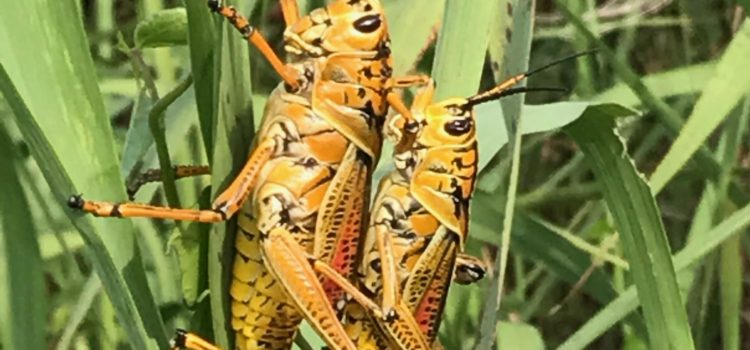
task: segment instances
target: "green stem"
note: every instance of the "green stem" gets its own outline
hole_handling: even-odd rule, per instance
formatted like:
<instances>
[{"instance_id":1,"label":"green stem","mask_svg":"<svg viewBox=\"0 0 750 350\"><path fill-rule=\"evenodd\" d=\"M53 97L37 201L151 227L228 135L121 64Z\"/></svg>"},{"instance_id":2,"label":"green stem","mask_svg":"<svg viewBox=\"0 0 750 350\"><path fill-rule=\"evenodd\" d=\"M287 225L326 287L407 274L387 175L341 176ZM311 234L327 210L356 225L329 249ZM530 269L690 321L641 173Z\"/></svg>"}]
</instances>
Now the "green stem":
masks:
<instances>
[{"instance_id":1,"label":"green stem","mask_svg":"<svg viewBox=\"0 0 750 350\"><path fill-rule=\"evenodd\" d=\"M179 208L180 203L175 183L175 178L168 147L166 140L166 136L164 120L164 113L168 107L188 89L192 85L193 81L192 75L190 75L175 87L175 88L162 98L158 100L149 113L149 126L154 139L157 154L162 174L162 181L165 194L169 206Z\"/></svg>"}]
</instances>

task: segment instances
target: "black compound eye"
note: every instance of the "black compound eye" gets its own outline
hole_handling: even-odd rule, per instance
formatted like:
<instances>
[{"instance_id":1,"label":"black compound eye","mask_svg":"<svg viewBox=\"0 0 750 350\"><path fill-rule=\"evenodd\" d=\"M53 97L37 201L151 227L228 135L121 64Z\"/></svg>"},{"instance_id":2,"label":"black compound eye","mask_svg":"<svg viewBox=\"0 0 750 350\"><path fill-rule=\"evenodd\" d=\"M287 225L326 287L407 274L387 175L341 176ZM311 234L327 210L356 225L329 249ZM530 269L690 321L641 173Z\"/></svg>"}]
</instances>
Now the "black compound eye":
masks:
<instances>
[{"instance_id":1,"label":"black compound eye","mask_svg":"<svg viewBox=\"0 0 750 350\"><path fill-rule=\"evenodd\" d=\"M370 262L370 268L371 268L377 273L381 273L381 263L380 259L375 259Z\"/></svg>"},{"instance_id":2,"label":"black compound eye","mask_svg":"<svg viewBox=\"0 0 750 350\"><path fill-rule=\"evenodd\" d=\"M444 128L447 133L453 136L459 136L464 134L468 132L472 129L472 121L469 119L457 119L459 120L454 120L446 124Z\"/></svg>"},{"instance_id":3,"label":"black compound eye","mask_svg":"<svg viewBox=\"0 0 750 350\"><path fill-rule=\"evenodd\" d=\"M381 25L381 20L380 15L376 14L374 15L370 15L360 18L353 23L354 28L360 32L365 33L371 33L377 30Z\"/></svg>"}]
</instances>

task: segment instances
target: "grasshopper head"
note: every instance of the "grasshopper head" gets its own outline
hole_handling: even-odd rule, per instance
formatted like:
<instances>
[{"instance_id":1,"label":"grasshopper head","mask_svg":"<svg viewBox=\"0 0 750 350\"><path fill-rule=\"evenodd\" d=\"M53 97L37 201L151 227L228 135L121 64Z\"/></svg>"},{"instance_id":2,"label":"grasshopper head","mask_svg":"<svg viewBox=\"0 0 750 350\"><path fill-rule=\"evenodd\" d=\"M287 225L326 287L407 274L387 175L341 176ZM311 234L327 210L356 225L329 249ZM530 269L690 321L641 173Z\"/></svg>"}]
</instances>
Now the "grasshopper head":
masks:
<instances>
[{"instance_id":1,"label":"grasshopper head","mask_svg":"<svg viewBox=\"0 0 750 350\"><path fill-rule=\"evenodd\" d=\"M426 148L445 146L458 146L467 145L475 140L476 134L476 126L473 111L471 107L467 107L467 100L460 98L451 98L446 100L427 106L423 112L414 114L415 120L420 124L417 142Z\"/></svg>"},{"instance_id":2,"label":"grasshopper head","mask_svg":"<svg viewBox=\"0 0 750 350\"><path fill-rule=\"evenodd\" d=\"M388 50L389 41L387 27L382 6L379 0L336 0L326 7L314 10L307 16L302 17L299 21L286 30L287 51L299 54L305 53L314 56L321 56L339 52L377 51Z\"/></svg>"}]
</instances>

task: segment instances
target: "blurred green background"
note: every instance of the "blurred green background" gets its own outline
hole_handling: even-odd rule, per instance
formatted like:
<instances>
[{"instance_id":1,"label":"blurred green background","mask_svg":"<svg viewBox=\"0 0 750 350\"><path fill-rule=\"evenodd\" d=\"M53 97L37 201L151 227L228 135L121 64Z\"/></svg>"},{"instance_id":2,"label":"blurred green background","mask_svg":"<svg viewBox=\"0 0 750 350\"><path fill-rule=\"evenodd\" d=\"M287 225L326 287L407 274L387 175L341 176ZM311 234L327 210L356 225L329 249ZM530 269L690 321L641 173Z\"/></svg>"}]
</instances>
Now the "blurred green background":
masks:
<instances>
[{"instance_id":1,"label":"blurred green background","mask_svg":"<svg viewBox=\"0 0 750 350\"><path fill-rule=\"evenodd\" d=\"M536 93L478 107L482 173L472 204L472 225L467 250L490 264L490 275L477 285L452 287L439 339L446 349L642 349L750 349L745 266L750 247L750 136L750 26L747 1L713 0L383 0L391 32L396 75L417 71L430 74L438 81L439 97L468 96L511 75L581 51L599 49L596 54L562 64L530 77L529 86L568 87L570 94ZM232 224L211 226L146 220L108 220L79 215L65 207L66 196L76 192L95 199L126 200L124 183L142 170L177 164L210 164L213 176L146 185L134 200L194 208L206 207L244 161L267 95L279 82L269 65L220 19L211 15L204 0L58 0L0 1L0 204L0 349L126 349L164 348L175 327L189 328L227 347L225 288L232 241ZM233 1L281 53L283 22L277 0ZM318 349L323 343L305 326L295 346ZM376 178L390 168L390 149L386 146ZM299 0L304 11L324 5L323 0Z\"/></svg>"}]
</instances>

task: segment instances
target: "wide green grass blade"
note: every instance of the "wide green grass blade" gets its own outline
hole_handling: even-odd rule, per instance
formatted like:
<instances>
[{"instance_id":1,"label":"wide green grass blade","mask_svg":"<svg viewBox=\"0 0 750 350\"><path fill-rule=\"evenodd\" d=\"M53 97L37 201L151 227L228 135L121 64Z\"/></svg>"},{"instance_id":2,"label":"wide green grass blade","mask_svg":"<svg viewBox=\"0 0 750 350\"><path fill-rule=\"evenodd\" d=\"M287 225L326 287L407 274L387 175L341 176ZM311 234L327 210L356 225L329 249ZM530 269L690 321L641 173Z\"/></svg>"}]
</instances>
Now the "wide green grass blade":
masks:
<instances>
[{"instance_id":1,"label":"wide green grass blade","mask_svg":"<svg viewBox=\"0 0 750 350\"><path fill-rule=\"evenodd\" d=\"M490 33L490 37L488 45L488 56L490 67L492 70L495 82L499 83L507 77L507 73L505 60L507 55L508 45L513 35L512 29L514 22L514 17L513 0L500 0L491 20Z\"/></svg>"},{"instance_id":2,"label":"wide green grass blade","mask_svg":"<svg viewBox=\"0 0 750 350\"><path fill-rule=\"evenodd\" d=\"M0 339L5 349L45 349L45 328L47 307L42 260L33 219L28 209L29 204L22 188L18 170L22 163L18 147L13 144L10 134L6 128L6 122L0 122L0 159L4 160L3 169L0 173L0 233L0 310Z\"/></svg>"},{"instance_id":3,"label":"wide green grass blade","mask_svg":"<svg viewBox=\"0 0 750 350\"><path fill-rule=\"evenodd\" d=\"M585 155L600 185L609 209L612 214L621 238L623 249L631 268L630 272L642 303L651 347L657 349L690 349L694 347L687 318L678 286L664 229L655 200L643 178L637 171L627 153L622 140L616 133L613 114L587 112L574 123L566 127L566 131L572 136Z\"/></svg>"},{"instance_id":4,"label":"wide green grass blade","mask_svg":"<svg viewBox=\"0 0 750 350\"><path fill-rule=\"evenodd\" d=\"M579 118L586 109L598 105L585 102L560 102L541 105L523 105L521 113L524 119L520 126L521 131L523 135L557 130ZM490 161L508 142L508 135L504 122L504 115L501 103L486 103L476 107L478 138L480 152L479 159L479 170L483 172ZM599 106L607 107L607 104L600 104Z\"/></svg>"},{"instance_id":5,"label":"wide green grass blade","mask_svg":"<svg viewBox=\"0 0 750 350\"><path fill-rule=\"evenodd\" d=\"M436 49L436 54L431 77L437 82L436 100L458 96L468 96L475 93L478 89L487 48L489 37L489 27L493 12L496 8L496 2L489 0L475 0L468 2L464 0L446 0L442 27L439 33Z\"/></svg>"},{"instance_id":6,"label":"wide green grass blade","mask_svg":"<svg viewBox=\"0 0 750 350\"><path fill-rule=\"evenodd\" d=\"M24 132L26 142L36 142L37 161L53 191L57 191L55 204L63 206L74 187L63 179L67 174L89 198L120 201L126 199L118 159L113 142L112 132L96 82L95 71L76 2L69 0L51 2L37 0L22 2L8 2L0 13L0 61L8 74L1 79L8 100L16 114L18 127ZM148 285L130 221L104 219L92 221L97 229L86 227L80 229L87 232L87 244L106 290L116 307L120 321L136 348L146 348L154 339L161 348L167 345L165 330ZM76 225L83 225L80 220L75 220ZM24 102L28 110L20 107ZM65 212L72 215L66 207Z\"/></svg>"},{"instance_id":7,"label":"wide green grass blade","mask_svg":"<svg viewBox=\"0 0 750 350\"><path fill-rule=\"evenodd\" d=\"M117 232L115 227L110 227L109 235L116 234L125 238L130 238L130 242L120 239L120 250L113 250L118 256L111 256L104 239L110 236L101 236L95 228L93 221L89 216L66 210L67 216L79 231L86 242L92 263L117 311L117 315L133 347L144 349L153 349L166 346L167 342L162 325L150 331L147 327L161 320L155 308L137 308L136 297L130 293L129 286L137 284L148 292L144 273L137 252L132 256L129 267L135 269L136 275L129 271L124 277L118 268L116 258L127 258L123 253L133 253L132 237L127 230ZM69 176L58 157L21 97L16 90L5 70L4 65L0 64L0 90L13 111L17 125L34 158L42 171L57 202L62 205L72 193L77 192ZM157 318L144 319L151 316L149 310Z\"/></svg>"},{"instance_id":8,"label":"wide green grass blade","mask_svg":"<svg viewBox=\"0 0 750 350\"><path fill-rule=\"evenodd\" d=\"M394 76L401 76L410 72L416 65L418 60L430 44L429 40L433 30L440 22L444 4L434 0L413 0L407 1L399 0L383 1L391 37L394 62Z\"/></svg>"},{"instance_id":9,"label":"wide green grass blade","mask_svg":"<svg viewBox=\"0 0 750 350\"><path fill-rule=\"evenodd\" d=\"M700 98L696 103L692 113L683 127L667 154L651 177L651 185L657 194L683 167L704 142L729 114L739 101L743 97L750 92L750 71L743 69L737 69L737 67L745 64L750 56L750 22L746 22L737 33L717 65L716 72L708 82Z\"/></svg>"},{"instance_id":10,"label":"wide green grass blade","mask_svg":"<svg viewBox=\"0 0 750 350\"><path fill-rule=\"evenodd\" d=\"M183 0L187 13L188 33L188 42L190 54L190 64L194 82L194 86L203 142L210 162L213 156L213 144L214 122L217 105L217 73L215 64L218 33L212 15L208 10L206 0Z\"/></svg>"},{"instance_id":11,"label":"wide green grass blade","mask_svg":"<svg viewBox=\"0 0 750 350\"><path fill-rule=\"evenodd\" d=\"M213 199L225 189L246 161L254 133L254 126L249 48L247 43L228 21L221 19L221 39L217 44L215 61L218 65L216 75L220 82L217 93L219 103L217 117L213 124L212 167L212 186L211 195ZM213 225L209 238L208 265L213 327L217 343L224 348L230 348L233 339L227 337L231 330L228 324L229 299L228 288L233 258L234 235L236 226L234 220L224 225ZM239 6L243 13L247 13L247 7ZM228 1L227 5L237 3Z\"/></svg>"}]
</instances>

